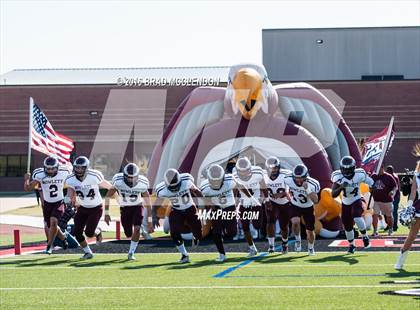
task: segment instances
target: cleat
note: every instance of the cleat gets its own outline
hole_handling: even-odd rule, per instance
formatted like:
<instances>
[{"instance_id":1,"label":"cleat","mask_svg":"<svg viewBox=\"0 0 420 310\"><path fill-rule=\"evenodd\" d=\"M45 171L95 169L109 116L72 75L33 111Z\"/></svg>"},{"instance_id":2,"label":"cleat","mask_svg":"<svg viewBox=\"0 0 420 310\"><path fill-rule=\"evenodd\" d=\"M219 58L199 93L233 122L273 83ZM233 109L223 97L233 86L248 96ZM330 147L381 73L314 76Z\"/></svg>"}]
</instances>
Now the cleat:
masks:
<instances>
[{"instance_id":1,"label":"cleat","mask_svg":"<svg viewBox=\"0 0 420 310\"><path fill-rule=\"evenodd\" d=\"M93 258L93 254L91 253L85 253L84 255L79 258L83 260L91 259Z\"/></svg>"},{"instance_id":2,"label":"cleat","mask_svg":"<svg viewBox=\"0 0 420 310\"><path fill-rule=\"evenodd\" d=\"M350 244L347 252L349 254L354 254L356 249L356 248L357 247L352 244Z\"/></svg>"},{"instance_id":3,"label":"cleat","mask_svg":"<svg viewBox=\"0 0 420 310\"><path fill-rule=\"evenodd\" d=\"M144 231L142 233L142 237L146 240L152 240L153 238L150 234Z\"/></svg>"},{"instance_id":4,"label":"cleat","mask_svg":"<svg viewBox=\"0 0 420 310\"><path fill-rule=\"evenodd\" d=\"M275 251L275 250L274 246L269 246L268 253L274 253Z\"/></svg>"},{"instance_id":5,"label":"cleat","mask_svg":"<svg viewBox=\"0 0 420 310\"><path fill-rule=\"evenodd\" d=\"M184 264L184 263L188 263L190 262L189 257L190 256L186 255L183 254L179 260L178 262Z\"/></svg>"},{"instance_id":6,"label":"cleat","mask_svg":"<svg viewBox=\"0 0 420 310\"><path fill-rule=\"evenodd\" d=\"M374 231L371 236L372 238L376 238L380 236L379 235L377 231Z\"/></svg>"},{"instance_id":7,"label":"cleat","mask_svg":"<svg viewBox=\"0 0 420 310\"><path fill-rule=\"evenodd\" d=\"M393 228L389 228L388 231L388 236L391 236L393 233Z\"/></svg>"},{"instance_id":8,"label":"cleat","mask_svg":"<svg viewBox=\"0 0 420 310\"><path fill-rule=\"evenodd\" d=\"M257 255L258 253L259 252L255 249L250 249L248 253L247 257L253 257Z\"/></svg>"},{"instance_id":9,"label":"cleat","mask_svg":"<svg viewBox=\"0 0 420 310\"><path fill-rule=\"evenodd\" d=\"M286 243L284 244L282 244L282 254L288 254L288 244Z\"/></svg>"},{"instance_id":10,"label":"cleat","mask_svg":"<svg viewBox=\"0 0 420 310\"><path fill-rule=\"evenodd\" d=\"M68 244L67 239L63 239L65 240L62 240L63 244L62 249L64 250L68 249Z\"/></svg>"},{"instance_id":11,"label":"cleat","mask_svg":"<svg viewBox=\"0 0 420 310\"><path fill-rule=\"evenodd\" d=\"M218 258L215 259L216 262L224 262L227 258L225 254L220 254Z\"/></svg>"},{"instance_id":12,"label":"cleat","mask_svg":"<svg viewBox=\"0 0 420 310\"><path fill-rule=\"evenodd\" d=\"M302 249L301 245L301 241L296 241L295 244L295 251L297 252L301 252Z\"/></svg>"},{"instance_id":13,"label":"cleat","mask_svg":"<svg viewBox=\"0 0 420 310\"><path fill-rule=\"evenodd\" d=\"M199 244L200 240L193 237L192 242L192 247L195 248L199 246Z\"/></svg>"},{"instance_id":14,"label":"cleat","mask_svg":"<svg viewBox=\"0 0 420 310\"><path fill-rule=\"evenodd\" d=\"M131 261L136 260L135 255L134 257L134 253L128 253L128 260Z\"/></svg>"},{"instance_id":15,"label":"cleat","mask_svg":"<svg viewBox=\"0 0 420 310\"><path fill-rule=\"evenodd\" d=\"M397 262L394 266L395 269L398 270L402 270L403 268L403 266L407 257L408 253L408 251L406 251L402 253L400 252Z\"/></svg>"},{"instance_id":16,"label":"cleat","mask_svg":"<svg viewBox=\"0 0 420 310\"><path fill-rule=\"evenodd\" d=\"M96 245L100 245L102 242L103 238L102 234L102 230L99 229L100 232L97 234L96 235Z\"/></svg>"},{"instance_id":17,"label":"cleat","mask_svg":"<svg viewBox=\"0 0 420 310\"><path fill-rule=\"evenodd\" d=\"M45 249L45 254L51 255L52 253L52 246L47 246L46 251Z\"/></svg>"},{"instance_id":18,"label":"cleat","mask_svg":"<svg viewBox=\"0 0 420 310\"><path fill-rule=\"evenodd\" d=\"M364 248L366 248L366 249L371 247L371 245L370 240L368 236L365 236L361 239L363 240Z\"/></svg>"},{"instance_id":19,"label":"cleat","mask_svg":"<svg viewBox=\"0 0 420 310\"><path fill-rule=\"evenodd\" d=\"M314 248L310 248L312 249L308 249L308 255L310 256L314 256L315 255L315 251Z\"/></svg>"}]
</instances>

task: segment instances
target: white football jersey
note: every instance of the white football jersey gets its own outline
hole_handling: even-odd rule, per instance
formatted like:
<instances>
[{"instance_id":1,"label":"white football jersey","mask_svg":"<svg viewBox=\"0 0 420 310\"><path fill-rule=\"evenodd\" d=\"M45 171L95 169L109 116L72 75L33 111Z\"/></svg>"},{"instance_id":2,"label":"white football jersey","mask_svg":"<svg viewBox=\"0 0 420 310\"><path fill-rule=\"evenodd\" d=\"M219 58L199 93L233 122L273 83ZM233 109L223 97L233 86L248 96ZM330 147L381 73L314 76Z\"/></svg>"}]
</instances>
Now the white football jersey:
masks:
<instances>
[{"instance_id":1,"label":"white football jersey","mask_svg":"<svg viewBox=\"0 0 420 310\"><path fill-rule=\"evenodd\" d=\"M100 194L99 188L99 184L103 182L104 178L101 172L97 170L92 169L88 169L85 177L82 182L76 178L75 174L71 174L66 180L65 182L67 186L75 190L77 198L77 203L86 208L93 208L98 206L102 204L102 198Z\"/></svg>"},{"instance_id":2,"label":"white football jersey","mask_svg":"<svg viewBox=\"0 0 420 310\"><path fill-rule=\"evenodd\" d=\"M155 191L158 197L164 198L168 198L171 202L173 208L179 210L184 210L194 205L193 200L190 190L191 187L194 186L194 178L190 174L186 173L180 174L181 182L180 186L178 191L170 191L164 182L159 183L156 187Z\"/></svg>"},{"instance_id":3,"label":"white football jersey","mask_svg":"<svg viewBox=\"0 0 420 310\"><path fill-rule=\"evenodd\" d=\"M340 170L334 171L331 176L331 181L340 185L345 182L349 184L346 188L343 189L342 203L346 205L350 205L361 198L360 187L360 183L366 183L370 187L375 183L367 174L362 168L355 169L355 174L351 180L344 177Z\"/></svg>"},{"instance_id":4,"label":"white football jersey","mask_svg":"<svg viewBox=\"0 0 420 310\"><path fill-rule=\"evenodd\" d=\"M291 174L289 174L284 178L285 184L289 187L289 191L291 194L291 203L296 206L302 208L308 208L314 205L312 201L308 196L306 189L302 186L299 186L295 183ZM307 177L308 189L309 187L310 191L318 194L320 190L320 186L318 181L310 177Z\"/></svg>"},{"instance_id":5,"label":"white football jersey","mask_svg":"<svg viewBox=\"0 0 420 310\"><path fill-rule=\"evenodd\" d=\"M248 180L244 180L240 179L238 174L235 168L233 175L237 183L248 189L248 190L257 201L260 201L261 192L260 183L264 178L264 176L262 168L258 166L251 166L251 176ZM253 204L253 200L245 195L241 190L240 192L240 202L243 207L249 207Z\"/></svg>"},{"instance_id":6,"label":"white football jersey","mask_svg":"<svg viewBox=\"0 0 420 310\"><path fill-rule=\"evenodd\" d=\"M66 178L71 174L67 169L63 167L59 167L57 174L53 177L46 175L43 168L39 168L34 170L32 175L32 179L37 181L40 183L43 195L44 200L50 203L57 202L63 200L64 198L63 190Z\"/></svg>"},{"instance_id":7,"label":"white football jersey","mask_svg":"<svg viewBox=\"0 0 420 310\"><path fill-rule=\"evenodd\" d=\"M267 186L267 188L269 195L269 199L277 204L281 204L281 205L285 204L289 201L287 197L279 198L275 199L272 194L280 193L283 191L288 192L289 190L288 185L286 185L284 180L285 176L291 173L290 171L286 170L281 170L279 174L275 180L271 179L269 175L265 172L264 175L265 182Z\"/></svg>"},{"instance_id":8,"label":"white football jersey","mask_svg":"<svg viewBox=\"0 0 420 310\"><path fill-rule=\"evenodd\" d=\"M200 189L204 197L210 197L212 204L223 208L231 206L235 206L235 199L233 190L236 186L236 182L231 174L225 174L223 184L220 189L212 189L210 185L208 180L204 180L201 184Z\"/></svg>"},{"instance_id":9,"label":"white football jersey","mask_svg":"<svg viewBox=\"0 0 420 310\"><path fill-rule=\"evenodd\" d=\"M124 181L124 173L118 173L114 175L112 180L112 184L117 191L119 196L118 201L119 205L123 207L126 206L130 206L139 205L143 203L142 193L144 193L148 190L149 184L148 179L143 176L139 176L136 184L132 187L128 186Z\"/></svg>"}]
</instances>

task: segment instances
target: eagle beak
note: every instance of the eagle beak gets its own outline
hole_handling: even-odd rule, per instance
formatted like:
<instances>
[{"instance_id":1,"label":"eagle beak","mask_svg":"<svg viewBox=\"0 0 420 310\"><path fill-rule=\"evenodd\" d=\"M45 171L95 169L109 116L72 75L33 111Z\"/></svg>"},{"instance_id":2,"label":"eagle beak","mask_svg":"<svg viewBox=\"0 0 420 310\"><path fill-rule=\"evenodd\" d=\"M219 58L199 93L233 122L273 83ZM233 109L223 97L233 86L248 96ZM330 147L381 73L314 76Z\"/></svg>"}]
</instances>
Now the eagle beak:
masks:
<instances>
[{"instance_id":1,"label":"eagle beak","mask_svg":"<svg viewBox=\"0 0 420 310\"><path fill-rule=\"evenodd\" d=\"M236 115L239 111L244 118L249 120L253 118L262 107L264 112L268 112L268 107L262 95L262 80L259 74L256 70L249 68L243 68L238 71L235 76L232 82L233 93L232 104L232 109Z\"/></svg>"}]
</instances>

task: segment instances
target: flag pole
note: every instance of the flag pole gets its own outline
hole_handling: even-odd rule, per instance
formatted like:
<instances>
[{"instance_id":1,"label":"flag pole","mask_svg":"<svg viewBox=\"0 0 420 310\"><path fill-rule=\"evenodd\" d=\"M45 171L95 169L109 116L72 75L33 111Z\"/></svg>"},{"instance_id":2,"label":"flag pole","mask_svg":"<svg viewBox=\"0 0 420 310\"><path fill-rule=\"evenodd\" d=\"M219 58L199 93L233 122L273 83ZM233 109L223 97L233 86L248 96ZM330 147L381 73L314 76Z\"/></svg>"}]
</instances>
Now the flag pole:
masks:
<instances>
[{"instance_id":1,"label":"flag pole","mask_svg":"<svg viewBox=\"0 0 420 310\"><path fill-rule=\"evenodd\" d=\"M382 165L386 154L388 150L389 145L392 133L394 121L394 116L392 116L389 124L386 138L385 143L384 150L381 154L381 156L375 169L375 174L378 174L380 169Z\"/></svg>"},{"instance_id":2,"label":"flag pole","mask_svg":"<svg viewBox=\"0 0 420 310\"><path fill-rule=\"evenodd\" d=\"M375 169L374 174L378 174L380 169L382 165L386 154L388 150L389 145L392 133L394 121L394 116L392 116L388 127L385 143L384 147L379 160ZM368 205L368 209L371 209L370 204L371 206L372 199L372 195L370 195Z\"/></svg>"},{"instance_id":3,"label":"flag pole","mask_svg":"<svg viewBox=\"0 0 420 310\"><path fill-rule=\"evenodd\" d=\"M31 154L32 133L33 123L33 106L34 102L32 97L30 97L29 100L29 133L28 138L29 136L28 147L27 166L27 173L30 173Z\"/></svg>"}]
</instances>

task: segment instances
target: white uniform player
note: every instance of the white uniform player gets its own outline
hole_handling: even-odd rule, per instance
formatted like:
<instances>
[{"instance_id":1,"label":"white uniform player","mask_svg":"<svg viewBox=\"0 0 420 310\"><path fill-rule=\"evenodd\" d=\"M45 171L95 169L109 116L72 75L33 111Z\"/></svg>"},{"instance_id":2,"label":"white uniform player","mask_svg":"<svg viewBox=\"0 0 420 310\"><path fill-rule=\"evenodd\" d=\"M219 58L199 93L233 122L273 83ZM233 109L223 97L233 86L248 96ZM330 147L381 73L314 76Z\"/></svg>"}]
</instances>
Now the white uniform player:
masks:
<instances>
[{"instance_id":1,"label":"white uniform player","mask_svg":"<svg viewBox=\"0 0 420 310\"><path fill-rule=\"evenodd\" d=\"M294 182L292 174L285 177L285 183L288 187L291 194L291 204L300 208L310 208L314 206L313 202L308 196L308 191L318 194L320 190L320 186L318 181L310 177L307 177L308 188L304 188L302 185L298 185Z\"/></svg>"},{"instance_id":2,"label":"white uniform player","mask_svg":"<svg viewBox=\"0 0 420 310\"><path fill-rule=\"evenodd\" d=\"M285 177L285 183L289 188L291 196L291 203L290 214L292 225L292 229L295 234L296 241L295 244L295 250L300 253L301 249L300 219L303 218L305 224L308 242L308 255L314 255L315 253L314 247L315 237L314 231L315 227L314 204L318 202L318 194L320 190L320 186L318 181L308 175L308 170L306 166L302 164L300 164L294 167L292 174Z\"/></svg>"},{"instance_id":3,"label":"white uniform player","mask_svg":"<svg viewBox=\"0 0 420 310\"><path fill-rule=\"evenodd\" d=\"M46 174L43 168L39 168L34 170L32 175L32 179L37 181L40 185L42 190L43 196L44 201L51 203L63 201L64 197L63 188L64 190L64 184L66 179L70 174L69 170L64 167L59 167L58 171L54 176L50 176Z\"/></svg>"},{"instance_id":4,"label":"white uniform player","mask_svg":"<svg viewBox=\"0 0 420 310\"><path fill-rule=\"evenodd\" d=\"M281 169L279 174L278 175L274 180L270 178L268 174L264 172L264 176L265 182L267 186L270 201L280 205L286 204L290 201L289 200L287 196L280 198L275 197L274 198L275 194L279 194L282 192L288 192L290 187L286 184L285 179L286 176L291 174L291 171Z\"/></svg>"},{"instance_id":5,"label":"white uniform player","mask_svg":"<svg viewBox=\"0 0 420 310\"><path fill-rule=\"evenodd\" d=\"M370 188L375 182L367 174L364 169L358 168L354 170L354 175L348 178L344 176L340 170L337 170L332 173L331 181L340 185L346 184L345 185L342 191L343 195L342 196L342 203L346 205L350 205L357 201L361 199L360 186L361 183L366 183Z\"/></svg>"},{"instance_id":6,"label":"white uniform player","mask_svg":"<svg viewBox=\"0 0 420 310\"><path fill-rule=\"evenodd\" d=\"M200 190L205 197L209 197L213 206L217 206L221 208L227 208L225 207L235 206L235 202L234 191L237 185L234 178L233 178L232 174L225 174L222 182L222 186L218 189L215 189L210 186L209 180L205 180L201 183Z\"/></svg>"},{"instance_id":7,"label":"white uniform player","mask_svg":"<svg viewBox=\"0 0 420 310\"><path fill-rule=\"evenodd\" d=\"M80 156L75 159L73 166L74 168L74 173L67 178L65 182L68 187L69 187L67 195L71 200L76 202L77 210L74 219L74 234L77 240L83 249L85 254L80 258L85 259L89 259L93 257L93 254L89 246L86 241L84 233L88 237L92 237L96 236L97 243L101 243L102 237L101 230L99 229L98 224L102 216L103 210L102 198L99 190L100 188L109 189L111 188L111 184L105 180L101 172L89 168L89 160L84 156Z\"/></svg>"},{"instance_id":8,"label":"white uniform player","mask_svg":"<svg viewBox=\"0 0 420 310\"><path fill-rule=\"evenodd\" d=\"M124 173L117 173L113 178L111 184L114 186L118 193L118 198L117 200L120 206L124 207L125 206L132 206L141 205L143 202L142 194L146 192L149 187L149 183L147 178L143 176L139 175L137 183L132 187L128 186L124 181Z\"/></svg>"},{"instance_id":9,"label":"white uniform player","mask_svg":"<svg viewBox=\"0 0 420 310\"><path fill-rule=\"evenodd\" d=\"M264 174L262 168L258 166L252 166L250 170L250 175L248 179L243 179L239 173L237 168L233 170L233 175L237 183L247 189L252 196L253 197L248 197L244 192L240 192L240 205L245 208L256 206L261 199L261 182L264 182Z\"/></svg>"},{"instance_id":10,"label":"white uniform player","mask_svg":"<svg viewBox=\"0 0 420 310\"><path fill-rule=\"evenodd\" d=\"M99 186L104 180L103 174L100 171L92 169L87 169L86 176L83 180L78 179L75 174L70 175L66 180L66 185L71 188L75 190L76 196L76 200L77 204L85 208L94 208L102 205L102 198L99 190Z\"/></svg>"},{"instance_id":11,"label":"white uniform player","mask_svg":"<svg viewBox=\"0 0 420 310\"><path fill-rule=\"evenodd\" d=\"M341 217L345 231L346 237L349 243L348 253L353 254L356 248L354 240L353 221L357 226L362 234L362 238L365 248L370 248L370 241L366 231L366 224L362 214L364 212L360 190L360 183L366 183L370 187L375 183L366 173L363 169L356 169L356 161L350 156L344 156L340 162L340 170L334 171L331 176L331 180L333 184L332 191L332 196L337 197L342 191L342 213Z\"/></svg>"},{"instance_id":12,"label":"white uniform player","mask_svg":"<svg viewBox=\"0 0 420 310\"><path fill-rule=\"evenodd\" d=\"M34 169L32 176L32 181L29 183L30 173L25 175L24 191L30 191L41 186L43 199L42 207L44 220L44 226L46 230L47 238L47 243L46 254L52 254L53 244L56 235L63 243L63 248L66 249L68 244L65 236L58 226L58 222L61 218L65 210L63 201L64 197L63 191L65 180L68 177L69 173L68 169L60 166L57 158L53 157L48 157L44 159L43 168Z\"/></svg>"},{"instance_id":13,"label":"white uniform player","mask_svg":"<svg viewBox=\"0 0 420 310\"><path fill-rule=\"evenodd\" d=\"M109 212L110 198L114 196L116 192L118 196L117 200L120 206L120 218L126 237L131 238L130 247L128 253L128 260L134 260L136 259L134 255L138 245L140 237L140 231L143 221L145 208L150 211L150 199L148 191L149 185L148 179L140 174L140 169L135 163L129 163L124 168L122 173L115 174L112 180L112 186L105 198L105 222L109 225L111 218ZM148 232L152 232L152 218L149 211L148 213Z\"/></svg>"},{"instance_id":14,"label":"white uniform player","mask_svg":"<svg viewBox=\"0 0 420 310\"><path fill-rule=\"evenodd\" d=\"M219 257L215 260L218 262L222 262L226 260L226 255L223 242L223 237L231 238L235 236L237 232L236 207L235 194L237 188L237 184L234 178L231 174L226 174L223 168L217 164L212 164L207 171L207 180L204 180L201 184L200 189L204 197L207 197L209 201L205 205L210 205L211 209L207 211L211 216L212 236L219 253Z\"/></svg>"},{"instance_id":15,"label":"white uniform player","mask_svg":"<svg viewBox=\"0 0 420 310\"><path fill-rule=\"evenodd\" d=\"M268 253L275 253L275 234L277 221L279 221L281 230L282 240L282 254L288 254L288 235L290 215L290 208L288 192L289 192L289 188L285 181L285 177L292 172L288 170L281 169L280 161L277 157L271 156L266 160L265 164L266 170L264 174L264 177L268 192L269 199L271 203L269 207L266 207L267 227L267 237L269 244Z\"/></svg>"},{"instance_id":16,"label":"white uniform player","mask_svg":"<svg viewBox=\"0 0 420 310\"><path fill-rule=\"evenodd\" d=\"M164 198L168 198L170 201L173 209L180 210L184 210L189 208L193 206L193 200L190 189L191 187L195 187L194 182L194 178L190 174L186 173L179 174L180 182L179 186L175 191L170 190L168 186L163 182L159 183L156 187L156 193L157 197Z\"/></svg>"},{"instance_id":17,"label":"white uniform player","mask_svg":"<svg viewBox=\"0 0 420 310\"><path fill-rule=\"evenodd\" d=\"M233 174L236 181L240 186L248 190L251 195L249 198L242 190L240 193L239 210L240 216L240 220L246 241L247 241L249 248L248 257L256 256L258 252L253 241L253 237L250 230L250 224L252 223L253 228L258 231L261 227L262 223L262 214L263 210L261 206L260 202L267 200L268 195L262 168L252 165L248 158L244 157L237 160ZM251 221L249 215L253 215ZM268 200L266 203L271 204Z\"/></svg>"},{"instance_id":18,"label":"white uniform player","mask_svg":"<svg viewBox=\"0 0 420 310\"><path fill-rule=\"evenodd\" d=\"M186 173L180 174L176 169L168 169L165 173L164 182L159 183L156 187L155 191L158 198L155 203L155 206L160 206L163 198L166 198L170 200L172 208L169 218L169 223L171 236L177 248L182 255L179 261L181 263L189 263L189 255L185 248L182 234L192 232L193 236L193 244L197 246L202 237L202 226L197 214L197 209L192 197L203 197L200 191L194 184L194 179L190 174ZM157 208L153 208L154 212Z\"/></svg>"}]
</instances>

